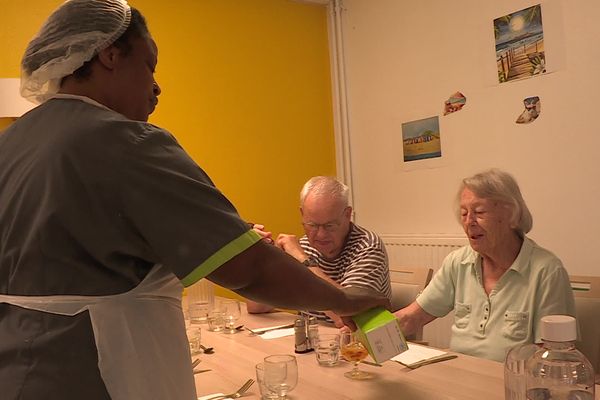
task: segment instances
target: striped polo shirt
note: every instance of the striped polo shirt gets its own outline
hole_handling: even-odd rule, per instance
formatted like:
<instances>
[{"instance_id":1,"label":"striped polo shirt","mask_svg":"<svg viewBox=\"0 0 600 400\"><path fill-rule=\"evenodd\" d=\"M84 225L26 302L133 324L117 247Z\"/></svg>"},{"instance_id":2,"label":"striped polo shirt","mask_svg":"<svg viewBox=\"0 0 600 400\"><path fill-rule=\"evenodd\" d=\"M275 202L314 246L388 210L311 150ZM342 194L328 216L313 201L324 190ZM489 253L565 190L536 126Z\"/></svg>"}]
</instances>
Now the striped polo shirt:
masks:
<instances>
[{"instance_id":1,"label":"striped polo shirt","mask_svg":"<svg viewBox=\"0 0 600 400\"><path fill-rule=\"evenodd\" d=\"M344 287L356 286L370 288L382 294L391 299L390 274L388 264L388 259L384 244L376 234L352 223L351 228L341 253L334 260L327 260L318 250L311 246L306 235L300 239L300 244L306 255L315 259L322 270L333 280ZM322 318L323 314L310 311L310 315L317 315Z\"/></svg>"}]
</instances>

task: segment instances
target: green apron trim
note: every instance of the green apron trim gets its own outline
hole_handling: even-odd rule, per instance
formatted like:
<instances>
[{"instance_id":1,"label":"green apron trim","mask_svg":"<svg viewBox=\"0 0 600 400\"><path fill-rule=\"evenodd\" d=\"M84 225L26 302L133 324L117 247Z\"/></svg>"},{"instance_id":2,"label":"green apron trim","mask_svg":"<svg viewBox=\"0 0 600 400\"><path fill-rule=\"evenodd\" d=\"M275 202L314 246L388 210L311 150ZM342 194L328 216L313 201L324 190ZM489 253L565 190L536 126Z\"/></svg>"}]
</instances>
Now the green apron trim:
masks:
<instances>
[{"instance_id":1,"label":"green apron trim","mask_svg":"<svg viewBox=\"0 0 600 400\"><path fill-rule=\"evenodd\" d=\"M211 256L184 278L181 281L185 287L190 286L211 273L226 262L244 251L261 240L261 236L253 230L249 230L237 238L227 244Z\"/></svg>"}]
</instances>

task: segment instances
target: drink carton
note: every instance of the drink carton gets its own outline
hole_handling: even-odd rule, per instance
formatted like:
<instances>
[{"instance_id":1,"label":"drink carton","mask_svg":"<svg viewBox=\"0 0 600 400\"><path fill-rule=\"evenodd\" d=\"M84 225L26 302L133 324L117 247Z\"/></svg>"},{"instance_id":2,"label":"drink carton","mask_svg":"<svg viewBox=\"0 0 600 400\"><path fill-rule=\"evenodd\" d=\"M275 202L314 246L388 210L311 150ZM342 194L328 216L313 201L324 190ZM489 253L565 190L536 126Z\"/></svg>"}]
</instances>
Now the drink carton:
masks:
<instances>
[{"instance_id":1,"label":"drink carton","mask_svg":"<svg viewBox=\"0 0 600 400\"><path fill-rule=\"evenodd\" d=\"M359 339L367 348L372 358L378 363L388 360L397 355L407 350L408 346L395 316L388 311L380 307L376 307L353 317L354 321L358 327L357 331Z\"/></svg>"}]
</instances>

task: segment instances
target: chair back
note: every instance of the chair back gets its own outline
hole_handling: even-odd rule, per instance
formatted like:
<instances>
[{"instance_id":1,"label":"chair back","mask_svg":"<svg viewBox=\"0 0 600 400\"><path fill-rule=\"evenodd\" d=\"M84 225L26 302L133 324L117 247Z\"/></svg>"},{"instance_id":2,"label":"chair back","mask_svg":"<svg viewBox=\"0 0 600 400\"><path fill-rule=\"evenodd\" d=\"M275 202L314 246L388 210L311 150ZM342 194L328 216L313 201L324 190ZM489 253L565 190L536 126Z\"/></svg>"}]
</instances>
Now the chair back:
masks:
<instances>
[{"instance_id":1,"label":"chair back","mask_svg":"<svg viewBox=\"0 0 600 400\"><path fill-rule=\"evenodd\" d=\"M576 343L576 346L589 360L593 365L597 378L600 373L600 277L586 276L577 276L573 275L569 277L571 285L575 299L576 313L576 317L580 328L581 340Z\"/></svg>"},{"instance_id":2,"label":"chair back","mask_svg":"<svg viewBox=\"0 0 600 400\"><path fill-rule=\"evenodd\" d=\"M408 267L392 266L390 269L390 278L392 294L392 306L394 311L404 307L412 303L420 292L425 288L431 279L433 272L432 268L422 267Z\"/></svg>"},{"instance_id":3,"label":"chair back","mask_svg":"<svg viewBox=\"0 0 600 400\"><path fill-rule=\"evenodd\" d=\"M433 273L432 268L422 267L408 267L392 266L390 269L390 280L392 295L392 309L396 311L411 304L430 281ZM423 336L423 330L422 328L413 335L406 337L406 340L422 342Z\"/></svg>"}]
</instances>

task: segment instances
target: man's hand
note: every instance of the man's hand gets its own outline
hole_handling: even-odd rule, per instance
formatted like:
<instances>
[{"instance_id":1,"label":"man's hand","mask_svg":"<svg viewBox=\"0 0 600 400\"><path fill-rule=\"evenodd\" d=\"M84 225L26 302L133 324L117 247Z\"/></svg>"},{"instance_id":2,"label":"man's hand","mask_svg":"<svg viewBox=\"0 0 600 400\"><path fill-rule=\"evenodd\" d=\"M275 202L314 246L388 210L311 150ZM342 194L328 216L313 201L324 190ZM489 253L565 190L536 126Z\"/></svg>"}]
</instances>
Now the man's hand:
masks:
<instances>
[{"instance_id":1,"label":"man's hand","mask_svg":"<svg viewBox=\"0 0 600 400\"><path fill-rule=\"evenodd\" d=\"M308 258L300 245L299 241L296 235L286 234L280 234L275 241L275 245L293 257L300 262L302 262Z\"/></svg>"}]
</instances>

